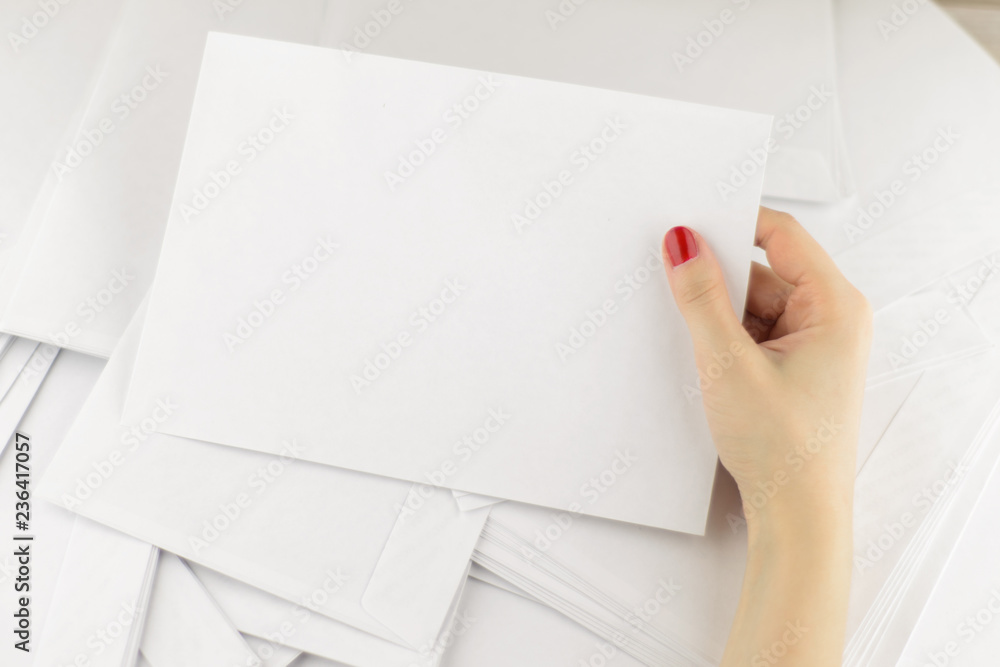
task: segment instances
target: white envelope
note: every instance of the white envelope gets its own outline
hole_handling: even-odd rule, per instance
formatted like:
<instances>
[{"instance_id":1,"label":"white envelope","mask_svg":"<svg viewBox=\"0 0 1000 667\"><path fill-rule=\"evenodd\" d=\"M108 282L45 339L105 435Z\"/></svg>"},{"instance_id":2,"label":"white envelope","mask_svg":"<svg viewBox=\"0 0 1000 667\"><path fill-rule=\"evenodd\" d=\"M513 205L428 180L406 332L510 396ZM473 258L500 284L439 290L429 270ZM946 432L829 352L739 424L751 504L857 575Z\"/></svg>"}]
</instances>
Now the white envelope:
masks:
<instances>
[{"instance_id":1,"label":"white envelope","mask_svg":"<svg viewBox=\"0 0 1000 667\"><path fill-rule=\"evenodd\" d=\"M869 618L864 638L868 641L852 641L845 662L850 666L896 664L900 657L922 610L928 605L930 595L964 528L1000 457L1000 432L995 418L984 430L992 429L992 434L985 434L977 457L966 462L969 469L959 484L936 504L933 517L929 516L917 533L897 566L892 579L879 596L878 616Z\"/></svg>"},{"instance_id":2,"label":"white envelope","mask_svg":"<svg viewBox=\"0 0 1000 667\"><path fill-rule=\"evenodd\" d=\"M99 78L92 84L71 135L62 140L49 175L55 186L40 205L42 218L33 243L19 244L17 254L25 256L23 268L3 280L17 285L0 322L2 330L92 354L108 357L145 293L153 276L195 88L205 34L213 30L316 43L322 23L325 0L234 2L127 0L119 13L114 34L96 43L107 43L108 54ZM66 6L57 21L94 41L102 34L86 24L74 25L83 10ZM47 165L55 150L18 145L18 163L43 151ZM52 106L35 97L29 105L20 100L20 107L37 113ZM52 77L37 77L46 84Z\"/></svg>"},{"instance_id":3,"label":"white envelope","mask_svg":"<svg viewBox=\"0 0 1000 667\"><path fill-rule=\"evenodd\" d=\"M0 90L5 91L0 101L0 115L6 120L0 130L0 209L3 213L0 231L0 313L8 298L32 237L28 218L38 218L56 182L50 166L59 149L71 142L81 119L83 105L92 90L107 53L107 48L123 0L94 0L82 3L41 4L35 0L8 0L0 5L0 25L4 26L4 48L0 49Z\"/></svg>"},{"instance_id":4,"label":"white envelope","mask_svg":"<svg viewBox=\"0 0 1000 667\"><path fill-rule=\"evenodd\" d=\"M12 337L9 346L5 349L0 357L0 397L4 397L14 384L38 347L38 343L32 340Z\"/></svg>"},{"instance_id":5,"label":"white envelope","mask_svg":"<svg viewBox=\"0 0 1000 667\"><path fill-rule=\"evenodd\" d=\"M387 13L383 0L359 0L347 3L331 3L323 44L345 50L352 63L371 53L599 87L775 115L774 136L777 148L768 159L763 192L771 196L822 201L838 198L850 188L840 144L831 0L727 0L655 2L628 0L600 3L559 3L546 0L423 0L418 3L401 3L399 13Z\"/></svg>"},{"instance_id":6,"label":"white envelope","mask_svg":"<svg viewBox=\"0 0 1000 667\"><path fill-rule=\"evenodd\" d=\"M166 396L159 409L124 427L117 425L138 339L142 310L98 383L37 491L38 495L123 532L221 572L356 628L360 643L374 635L412 649L435 641L452 605L488 511L461 513L448 492L284 458L216 446L153 433L155 420L172 419L181 409ZM301 440L288 446L306 446Z\"/></svg>"},{"instance_id":7,"label":"white envelope","mask_svg":"<svg viewBox=\"0 0 1000 667\"><path fill-rule=\"evenodd\" d=\"M360 632L301 606L275 596L192 562L192 570L224 612L241 632L256 635L267 646L277 648L288 647L349 665L363 665L371 667L434 667L439 663L453 620L453 615L461 597L462 588L457 593L441 634L431 645L412 650Z\"/></svg>"},{"instance_id":8,"label":"white envelope","mask_svg":"<svg viewBox=\"0 0 1000 667\"><path fill-rule=\"evenodd\" d=\"M142 638L141 652L155 667L251 667L260 661L184 562L174 554L162 553L156 572L145 631Z\"/></svg>"},{"instance_id":9,"label":"white envelope","mask_svg":"<svg viewBox=\"0 0 1000 667\"><path fill-rule=\"evenodd\" d=\"M961 287L968 270L960 270L919 291L899 299L876 312L874 319L874 334L867 374L867 386L871 386L989 349L993 344L981 327L970 313L969 304L976 293ZM998 252L979 259L972 264L1000 273ZM973 283L979 290L990 284L988 277L985 282ZM1000 278L995 283L1000 287Z\"/></svg>"},{"instance_id":10,"label":"white envelope","mask_svg":"<svg viewBox=\"0 0 1000 667\"><path fill-rule=\"evenodd\" d=\"M470 580L454 625L442 665L449 667L508 667L513 664L522 667L550 667L554 665L601 665L605 667L639 667L640 663L557 613L524 597L476 580ZM337 663L312 655L304 655L295 665L299 667L340 667Z\"/></svg>"},{"instance_id":11,"label":"white envelope","mask_svg":"<svg viewBox=\"0 0 1000 667\"><path fill-rule=\"evenodd\" d=\"M1000 533L995 529L996 515L1000 508L1000 469L995 467L988 483L954 546L952 553L915 623L898 663L899 667L922 667L934 659L956 667L971 667L988 664L1000 651L1000 624L994 622L1000 606L1000 578L996 574L996 563L1000 555Z\"/></svg>"},{"instance_id":12,"label":"white envelope","mask_svg":"<svg viewBox=\"0 0 1000 667\"><path fill-rule=\"evenodd\" d=\"M844 247L858 246L936 205L1000 180L1000 163L996 159L1000 146L1000 66L934 2L921 3L916 12L900 12L895 0L839 0L835 5L835 21L838 43L838 67L845 138L858 188L859 202L841 231ZM925 242L937 243L938 239L930 236Z\"/></svg>"},{"instance_id":13,"label":"white envelope","mask_svg":"<svg viewBox=\"0 0 1000 667\"><path fill-rule=\"evenodd\" d=\"M722 476L716 486L708 531L703 539L509 503L495 506L477 550L476 561L528 592L641 657L646 655L648 664L666 664L677 653L667 648L680 639L690 649L720 659L729 628L715 620L732 617L738 603L745 559L746 533L739 495L730 477ZM856 555L863 560L870 539L878 540L887 523L897 522L904 511L912 512L914 523L872 567L859 560L852 594L850 637L865 638L862 618L879 610L879 593L895 583L894 570L922 522L934 515L933 505L914 507L910 502L927 487L949 473L949 457L959 464L977 443L976 436L1000 394L1000 376L983 373L983 369L997 369L997 355L981 355L946 368L931 369L895 419L858 478L855 530ZM608 613L618 616L617 625L607 621ZM662 593L676 583L673 595Z\"/></svg>"},{"instance_id":14,"label":"white envelope","mask_svg":"<svg viewBox=\"0 0 1000 667\"><path fill-rule=\"evenodd\" d=\"M258 657L260 661L260 667L287 667L301 655L301 651L283 646L273 644L258 637L242 634L243 638L251 649L254 655Z\"/></svg>"},{"instance_id":15,"label":"white envelope","mask_svg":"<svg viewBox=\"0 0 1000 667\"><path fill-rule=\"evenodd\" d=\"M550 79L775 114L776 147L767 164L765 190L772 195L828 200L847 187L839 149L829 0L716 0L712 2L652 3L635 0L595 5L550 28L551 6L542 0L497 3L437 0L408 5L384 31L375 19L388 11L379 0L346 3L304 2L205 3L195 0L164 3L142 0L104 0L93 10L62 10L43 35L59 40L60 49L38 64L22 53L12 67L14 91L31 81L31 105L18 101L12 112L31 114L25 123L11 123L9 154L18 158L0 167L12 174L0 182L20 184L27 175L37 182L56 155L26 231L18 235L18 224L1 229L0 266L9 266L0 283L0 303L10 302L0 327L20 335L107 357L152 280L195 84L197 65L206 31L212 30L352 48L360 29L379 33L363 51ZM40 188L11 187L12 196L23 198ZM105 60L85 50L107 42ZM690 67L683 63L687 49L701 49ZM30 14L26 0L17 0L14 15ZM64 33L89 36L84 45L73 42ZM63 83L65 71L75 72L69 85ZM24 217L15 206L12 224ZM704 49L688 42L708 39ZM29 122L38 132L22 131ZM731 171L720 179L740 178ZM52 87L39 92L39 81Z\"/></svg>"},{"instance_id":16,"label":"white envelope","mask_svg":"<svg viewBox=\"0 0 1000 667\"><path fill-rule=\"evenodd\" d=\"M13 383L0 402L0 452L12 440L19 424L43 383L60 350L52 345L42 344L35 347L27 361L17 374Z\"/></svg>"},{"instance_id":17,"label":"white envelope","mask_svg":"<svg viewBox=\"0 0 1000 667\"><path fill-rule=\"evenodd\" d=\"M611 645L540 605L524 598L476 580L470 580L459 614L462 623L457 624L453 644L445 655L443 667L463 667L470 664L479 667L506 667L513 664L522 667L548 667L552 665L604 665L608 667L638 667L639 663Z\"/></svg>"},{"instance_id":18,"label":"white envelope","mask_svg":"<svg viewBox=\"0 0 1000 667\"><path fill-rule=\"evenodd\" d=\"M836 4L840 87L843 99L845 134L858 185L859 199L824 237L842 271L878 308L930 283L987 250L1000 248L1000 227L995 223L1000 209L1000 162L995 158L1000 152L1000 66L934 3L921 3L916 13L893 17L900 9L894 1L845 0Z\"/></svg>"},{"instance_id":19,"label":"white envelope","mask_svg":"<svg viewBox=\"0 0 1000 667\"><path fill-rule=\"evenodd\" d=\"M33 535L31 615L32 620L31 641L32 652L28 653L15 649L13 639L0 645L0 661L6 667L31 667L41 638L45 635L46 620L51 612L59 574L73 527L75 516L44 501L37 493L37 484L43 477L55 452L55 444L61 442L102 368L103 361L66 351L55 361L44 383L17 425L19 432L30 437L32 504L28 535ZM11 548L0 553L0 585L12 594L0 597L0 613L4 618L13 619L17 603L13 589L19 563ZM11 446L0 454L0 485L15 490L15 447Z\"/></svg>"},{"instance_id":20,"label":"white envelope","mask_svg":"<svg viewBox=\"0 0 1000 667\"><path fill-rule=\"evenodd\" d=\"M659 251L662 235L671 224L692 224L704 234L722 264L733 305L742 310L759 196L759 179L722 201L714 180L769 135L769 118L634 95L373 56L348 64L337 51L214 34L210 41L126 413L128 421L150 409L156 396L171 395L186 406L158 430L273 453L290 429L315 446L302 456L310 461L451 488L694 533L703 531L716 460L701 406L686 400L688 372L694 369L690 338L670 295ZM238 163L238 147L250 131L273 141L252 163ZM454 103L481 108L466 121L455 120ZM220 160L238 171L234 176L219 175Z\"/></svg>"},{"instance_id":21,"label":"white envelope","mask_svg":"<svg viewBox=\"0 0 1000 667\"><path fill-rule=\"evenodd\" d=\"M89 520L77 518L66 550L45 632L38 644L33 667L60 667L64 665L85 664L95 667L126 667L133 664L138 651L148 608L146 604L159 551L147 544Z\"/></svg>"}]
</instances>

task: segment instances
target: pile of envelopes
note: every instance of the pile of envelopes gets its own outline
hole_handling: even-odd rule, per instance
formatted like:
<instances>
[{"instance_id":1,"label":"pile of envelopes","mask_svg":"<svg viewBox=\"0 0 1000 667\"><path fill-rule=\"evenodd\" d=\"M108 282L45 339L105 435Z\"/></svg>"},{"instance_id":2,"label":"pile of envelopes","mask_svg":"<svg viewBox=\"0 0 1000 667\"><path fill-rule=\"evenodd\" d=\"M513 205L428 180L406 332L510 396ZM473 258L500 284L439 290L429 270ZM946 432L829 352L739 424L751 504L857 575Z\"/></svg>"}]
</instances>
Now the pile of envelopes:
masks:
<instances>
[{"instance_id":1,"label":"pile of envelopes","mask_svg":"<svg viewBox=\"0 0 1000 667\"><path fill-rule=\"evenodd\" d=\"M9 47L0 51L0 440L0 493L13 498L20 451L31 451L31 517L32 548L29 653L5 644L3 665L126 667L632 665L711 666L721 658L744 572L746 525L735 484L719 467L705 422L689 336L671 300L658 247L665 229L680 223L699 229L721 261L735 309L742 311L759 204L790 211L812 232L877 309L858 460L854 570L845 665L982 665L1000 649L1000 543L990 521L1000 505L1000 103L1000 67L932 3L849 0L715 0L707 2L488 0L171 0L13 0L0 9ZM19 563L5 547L0 582L11 589ZM10 619L21 605L5 592L0 611Z\"/></svg>"}]
</instances>

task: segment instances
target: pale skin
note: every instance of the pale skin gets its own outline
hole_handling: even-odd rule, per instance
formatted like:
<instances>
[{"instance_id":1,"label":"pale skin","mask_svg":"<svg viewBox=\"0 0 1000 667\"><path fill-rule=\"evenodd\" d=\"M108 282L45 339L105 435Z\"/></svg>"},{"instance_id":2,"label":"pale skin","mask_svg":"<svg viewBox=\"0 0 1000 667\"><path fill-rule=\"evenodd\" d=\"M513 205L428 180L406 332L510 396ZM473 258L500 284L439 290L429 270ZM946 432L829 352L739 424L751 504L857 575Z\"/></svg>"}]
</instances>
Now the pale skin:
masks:
<instances>
[{"instance_id":1,"label":"pale skin","mask_svg":"<svg viewBox=\"0 0 1000 667\"><path fill-rule=\"evenodd\" d=\"M835 667L842 664L852 563L852 512L858 430L871 335L872 312L866 298L846 280L826 252L790 215L760 208L755 244L766 251L769 266L753 264L745 312L740 318L731 307L719 265L704 239L693 231L697 255L674 267L668 250L671 234L665 240L664 261L674 298L694 341L695 361L704 378L712 368L715 379L703 385L703 401L710 429L721 460L739 487L747 520L748 556L741 596L721 666ZM718 354L738 349L733 365L719 373Z\"/></svg>"}]
</instances>

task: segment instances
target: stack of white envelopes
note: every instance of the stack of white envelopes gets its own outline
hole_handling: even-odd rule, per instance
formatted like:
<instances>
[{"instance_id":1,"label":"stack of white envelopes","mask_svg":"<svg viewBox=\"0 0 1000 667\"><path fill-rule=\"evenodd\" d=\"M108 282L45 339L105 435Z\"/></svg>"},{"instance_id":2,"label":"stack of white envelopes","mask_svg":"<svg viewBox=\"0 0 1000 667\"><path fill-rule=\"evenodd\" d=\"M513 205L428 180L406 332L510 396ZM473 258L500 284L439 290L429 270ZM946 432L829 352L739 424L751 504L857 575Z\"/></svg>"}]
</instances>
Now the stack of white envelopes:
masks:
<instances>
[{"instance_id":1,"label":"stack of white envelopes","mask_svg":"<svg viewBox=\"0 0 1000 667\"><path fill-rule=\"evenodd\" d=\"M33 537L31 629L4 646L4 665L398 667L542 665L713 666L721 658L744 573L746 526L736 485L718 464L703 412L689 334L672 302L658 245L668 227L697 227L721 262L734 309L742 312L759 204L794 212L877 307L858 459L854 572L845 665L979 664L1000 639L981 618L975 631L953 607L992 610L988 566L999 553L981 534L1000 495L1000 279L1000 166L1000 67L934 5L850 0L720 0L708 3L379 0L281 2L102 0L80 5L17 0L0 10L10 33L0 73L10 123L0 128L0 263L0 487L14 491L24 452L31 452L30 521L16 532ZM0 597L0 612L16 618L24 606L13 594ZM0 583L16 580L18 562L0 556Z\"/></svg>"}]
</instances>

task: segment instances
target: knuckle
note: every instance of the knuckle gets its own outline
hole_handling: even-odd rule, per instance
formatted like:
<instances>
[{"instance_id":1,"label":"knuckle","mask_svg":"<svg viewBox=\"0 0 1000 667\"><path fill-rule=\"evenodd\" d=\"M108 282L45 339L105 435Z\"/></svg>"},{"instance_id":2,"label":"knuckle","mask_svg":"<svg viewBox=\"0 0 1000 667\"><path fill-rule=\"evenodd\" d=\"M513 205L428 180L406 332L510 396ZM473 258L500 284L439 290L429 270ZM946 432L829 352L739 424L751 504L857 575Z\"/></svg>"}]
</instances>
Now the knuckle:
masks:
<instances>
[{"instance_id":1,"label":"knuckle","mask_svg":"<svg viewBox=\"0 0 1000 667\"><path fill-rule=\"evenodd\" d=\"M706 278L691 280L681 289L681 298L684 303L697 308L702 308L717 303L720 299L724 297L724 290L722 285L718 281Z\"/></svg>"},{"instance_id":2,"label":"knuckle","mask_svg":"<svg viewBox=\"0 0 1000 667\"><path fill-rule=\"evenodd\" d=\"M789 213L783 211L779 211L776 217L776 224L784 228L792 228L800 226L800 224L796 218Z\"/></svg>"},{"instance_id":3,"label":"knuckle","mask_svg":"<svg viewBox=\"0 0 1000 667\"><path fill-rule=\"evenodd\" d=\"M835 304L833 311L836 319L846 331L859 336L862 340L871 338L873 330L873 308L865 295L849 284L845 289L838 292L833 300Z\"/></svg>"}]
</instances>

